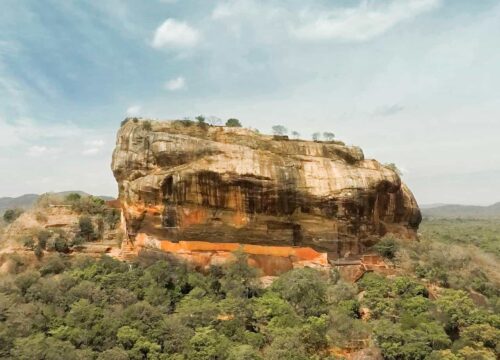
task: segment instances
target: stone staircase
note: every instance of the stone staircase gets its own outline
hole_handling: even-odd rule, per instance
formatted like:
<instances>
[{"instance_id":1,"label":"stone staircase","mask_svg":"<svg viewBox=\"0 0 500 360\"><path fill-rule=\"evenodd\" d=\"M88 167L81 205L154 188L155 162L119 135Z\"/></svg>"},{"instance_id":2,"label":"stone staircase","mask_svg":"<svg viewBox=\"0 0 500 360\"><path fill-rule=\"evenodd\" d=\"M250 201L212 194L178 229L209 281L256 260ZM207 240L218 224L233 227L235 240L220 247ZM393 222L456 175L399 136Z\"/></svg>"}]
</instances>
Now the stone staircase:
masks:
<instances>
[{"instance_id":1,"label":"stone staircase","mask_svg":"<svg viewBox=\"0 0 500 360\"><path fill-rule=\"evenodd\" d=\"M120 259L124 261L130 261L136 258L137 256L137 251L135 247L131 241L124 241L122 244L120 253L119 258Z\"/></svg>"}]
</instances>

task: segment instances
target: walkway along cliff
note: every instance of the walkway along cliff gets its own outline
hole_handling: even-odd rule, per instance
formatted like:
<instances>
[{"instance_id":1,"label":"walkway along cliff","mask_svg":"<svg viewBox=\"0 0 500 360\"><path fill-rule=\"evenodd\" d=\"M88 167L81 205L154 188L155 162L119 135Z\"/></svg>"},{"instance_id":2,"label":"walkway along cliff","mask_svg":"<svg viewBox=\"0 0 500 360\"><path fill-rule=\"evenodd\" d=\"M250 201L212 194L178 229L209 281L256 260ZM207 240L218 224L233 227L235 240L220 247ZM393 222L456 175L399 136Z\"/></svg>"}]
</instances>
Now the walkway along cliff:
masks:
<instances>
[{"instance_id":1,"label":"walkway along cliff","mask_svg":"<svg viewBox=\"0 0 500 360\"><path fill-rule=\"evenodd\" d=\"M127 234L122 246L124 256L132 256L148 249L166 252L202 267L223 262L238 248L249 254L250 260L267 274L276 274L296 266L327 266L331 263L348 263L360 258L367 249L388 233L407 238L414 238L421 219L420 211L414 197L395 171L384 166L375 160L365 159L361 148L347 146L340 142L314 142L262 135L250 129L203 125L184 120L162 122L140 119L125 119L118 133L116 147L113 154L112 169L119 186L119 196L122 208L122 225Z\"/></svg>"}]
</instances>

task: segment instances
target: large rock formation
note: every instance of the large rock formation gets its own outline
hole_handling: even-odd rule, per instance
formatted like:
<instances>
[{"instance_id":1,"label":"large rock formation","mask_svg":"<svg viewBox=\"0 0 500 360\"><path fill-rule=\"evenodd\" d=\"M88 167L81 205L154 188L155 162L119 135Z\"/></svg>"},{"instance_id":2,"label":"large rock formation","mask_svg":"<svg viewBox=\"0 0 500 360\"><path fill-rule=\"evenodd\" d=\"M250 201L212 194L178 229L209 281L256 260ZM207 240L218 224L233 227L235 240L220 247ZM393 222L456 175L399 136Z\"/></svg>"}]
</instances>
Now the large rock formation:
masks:
<instances>
[{"instance_id":1,"label":"large rock formation","mask_svg":"<svg viewBox=\"0 0 500 360\"><path fill-rule=\"evenodd\" d=\"M387 233L396 233L400 236L414 237L421 219L420 212L414 197L395 171L374 160L366 160L360 148L347 146L340 142L313 142L262 135L250 129L200 125L187 121L162 122L128 119L119 130L116 148L113 155L112 169L118 183L124 223L129 241L125 243L130 249L148 247L190 256L194 251L207 256L205 263L211 263L240 244L246 244L244 250L256 256L272 256L276 253L299 262L303 261L345 258L361 254Z\"/></svg>"}]
</instances>

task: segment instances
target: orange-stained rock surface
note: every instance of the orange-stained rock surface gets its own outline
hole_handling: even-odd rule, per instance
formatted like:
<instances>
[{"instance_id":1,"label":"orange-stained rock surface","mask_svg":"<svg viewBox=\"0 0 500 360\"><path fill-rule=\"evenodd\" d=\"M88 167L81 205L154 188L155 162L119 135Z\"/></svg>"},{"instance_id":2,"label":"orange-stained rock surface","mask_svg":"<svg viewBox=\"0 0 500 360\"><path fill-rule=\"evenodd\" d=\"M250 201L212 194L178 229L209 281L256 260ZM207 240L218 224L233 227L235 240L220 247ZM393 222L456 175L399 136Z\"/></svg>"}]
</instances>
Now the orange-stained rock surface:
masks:
<instances>
[{"instance_id":1,"label":"orange-stained rock surface","mask_svg":"<svg viewBox=\"0 0 500 360\"><path fill-rule=\"evenodd\" d=\"M149 236L144 233L138 233L135 238L134 247L137 249L147 248L160 250L175 255L177 258L185 260L193 264L202 269L205 269L212 265L221 265L227 261L234 258L234 251L244 251L248 256L248 260L250 265L262 270L262 275L269 276L275 276L290 270L294 268L307 266L322 269L326 269L330 266L327 258L327 254L318 252L308 247L272 246L255 245L236 243L218 243L198 241L180 241L176 243L166 240L158 240Z\"/></svg>"},{"instance_id":2,"label":"orange-stained rock surface","mask_svg":"<svg viewBox=\"0 0 500 360\"><path fill-rule=\"evenodd\" d=\"M409 238L414 237L421 219L419 208L411 192L402 182L397 173L374 160L366 160L360 148L347 146L340 142L312 142L262 135L249 129L214 126L200 126L184 121L168 121L164 122L128 119L119 130L111 167L119 186L119 197L123 212L123 228L128 236L123 246L123 254L133 256L142 248L159 249L203 266L220 263L231 257L231 253L239 248L250 255L250 262L263 269L266 275L272 275L297 266L328 266L328 260L359 257L383 235L393 233Z\"/></svg>"}]
</instances>

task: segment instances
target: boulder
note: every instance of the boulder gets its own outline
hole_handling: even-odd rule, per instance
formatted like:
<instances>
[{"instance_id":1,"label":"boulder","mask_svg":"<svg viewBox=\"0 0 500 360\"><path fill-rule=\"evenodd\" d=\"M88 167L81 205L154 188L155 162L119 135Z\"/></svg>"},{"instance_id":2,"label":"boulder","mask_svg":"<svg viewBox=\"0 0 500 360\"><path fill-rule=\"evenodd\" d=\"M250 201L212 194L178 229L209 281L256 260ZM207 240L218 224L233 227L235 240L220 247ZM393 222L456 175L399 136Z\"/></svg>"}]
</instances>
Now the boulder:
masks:
<instances>
[{"instance_id":1,"label":"boulder","mask_svg":"<svg viewBox=\"0 0 500 360\"><path fill-rule=\"evenodd\" d=\"M264 135L250 129L201 125L185 120L163 122L140 119L126 119L119 130L112 161L112 170L118 183L119 197L123 212L123 225L130 242L140 246L170 248L166 245L188 242L207 243L205 251L211 251L221 256L218 244L240 244L271 247L273 253L276 247L289 247L296 250L282 252L293 259L297 249L307 248L333 259L359 255L389 232L407 238L414 238L422 217L414 197L394 170L381 164L375 160L365 159L361 149L338 142L326 142L295 140ZM311 260L298 255L298 261Z\"/></svg>"}]
</instances>

